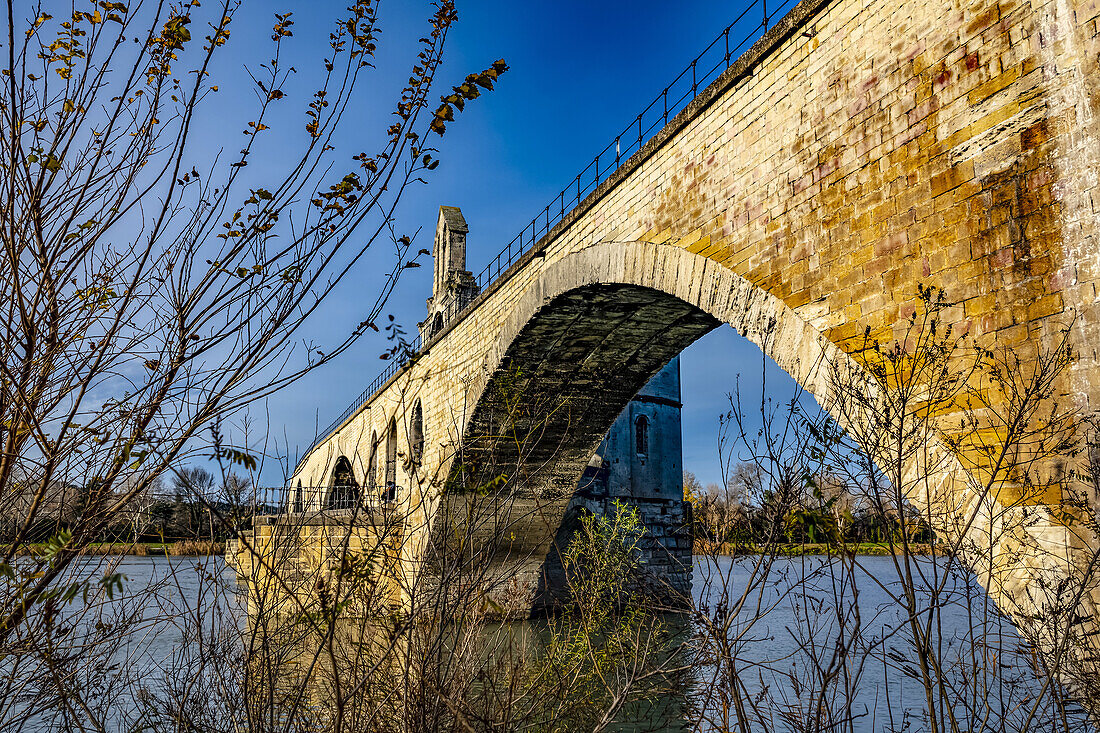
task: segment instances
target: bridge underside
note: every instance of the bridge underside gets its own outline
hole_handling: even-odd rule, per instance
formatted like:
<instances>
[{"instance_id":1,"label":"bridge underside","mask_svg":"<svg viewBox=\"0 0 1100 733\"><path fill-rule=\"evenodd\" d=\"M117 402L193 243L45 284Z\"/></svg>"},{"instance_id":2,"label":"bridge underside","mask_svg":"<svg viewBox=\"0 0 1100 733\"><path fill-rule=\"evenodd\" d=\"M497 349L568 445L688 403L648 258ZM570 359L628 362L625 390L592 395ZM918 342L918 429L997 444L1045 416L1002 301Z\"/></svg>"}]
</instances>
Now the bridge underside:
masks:
<instances>
[{"instance_id":1,"label":"bridge underside","mask_svg":"<svg viewBox=\"0 0 1100 733\"><path fill-rule=\"evenodd\" d=\"M430 571L441 577L480 574L498 605L512 615L523 615L559 604L567 591L559 554L567 547L583 511L600 514L612 511L611 496L577 485L598 445L629 401L650 379L687 346L720 324L714 317L667 293L636 285L604 283L581 287L555 297L538 310L512 341L479 400L451 471L433 538ZM651 595L681 606L690 589L691 543L683 500L627 498L647 526L646 557Z\"/></svg>"},{"instance_id":2,"label":"bridge underside","mask_svg":"<svg viewBox=\"0 0 1100 733\"><path fill-rule=\"evenodd\" d=\"M510 494L547 499L562 499L571 496L587 463L614 420L640 388L684 348L720 324L717 319L667 293L624 283L585 286L559 296L537 312L508 349L475 409L447 487L447 491L478 491L487 483L507 482Z\"/></svg>"}]
</instances>

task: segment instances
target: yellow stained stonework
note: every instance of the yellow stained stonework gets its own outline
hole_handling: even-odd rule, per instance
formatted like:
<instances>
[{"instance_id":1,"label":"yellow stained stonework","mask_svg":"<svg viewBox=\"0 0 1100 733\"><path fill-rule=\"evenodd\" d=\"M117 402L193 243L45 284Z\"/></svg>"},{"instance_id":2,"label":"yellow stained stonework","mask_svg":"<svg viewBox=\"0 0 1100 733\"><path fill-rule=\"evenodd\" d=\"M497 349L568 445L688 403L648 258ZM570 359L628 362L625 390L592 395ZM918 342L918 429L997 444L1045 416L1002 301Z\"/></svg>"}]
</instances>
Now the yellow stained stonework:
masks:
<instances>
[{"instance_id":1,"label":"yellow stained stonework","mask_svg":"<svg viewBox=\"0 0 1100 733\"><path fill-rule=\"evenodd\" d=\"M346 603L345 614L357 616L379 616L400 609L401 596L394 565L401 542L399 528L391 516L383 516L382 512L348 511L338 518L305 513L287 517L265 517L257 519L252 529L241 539L230 542L226 550L226 561L248 586L248 610L251 616L295 618L324 611L323 595L330 604L337 598ZM370 588L357 588L352 594L350 586L367 578Z\"/></svg>"}]
</instances>

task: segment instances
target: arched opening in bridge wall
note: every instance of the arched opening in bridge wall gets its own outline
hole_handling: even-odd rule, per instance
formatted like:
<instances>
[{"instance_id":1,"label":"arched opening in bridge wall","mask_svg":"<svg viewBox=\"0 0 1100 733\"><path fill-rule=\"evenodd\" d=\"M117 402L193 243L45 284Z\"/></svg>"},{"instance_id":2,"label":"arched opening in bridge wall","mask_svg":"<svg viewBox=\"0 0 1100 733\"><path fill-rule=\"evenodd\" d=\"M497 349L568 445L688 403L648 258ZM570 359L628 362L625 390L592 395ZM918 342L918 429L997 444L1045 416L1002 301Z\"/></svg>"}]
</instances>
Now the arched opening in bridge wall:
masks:
<instances>
[{"instance_id":1,"label":"arched opening in bridge wall","mask_svg":"<svg viewBox=\"0 0 1100 733\"><path fill-rule=\"evenodd\" d=\"M463 435L463 468L509 468L519 459L510 447L488 444L486 437L512 434L526 436L527 466L546 465L545 471L526 471L527 491L543 496L568 494L608 427L634 394L669 361L697 339L725 322L758 346L820 401L828 391L823 363L842 355L813 327L773 296L713 261L673 246L634 242L598 243L549 265L516 302L485 359L483 384L472 389L477 398Z\"/></svg>"},{"instance_id":2,"label":"arched opening in bridge wall","mask_svg":"<svg viewBox=\"0 0 1100 733\"><path fill-rule=\"evenodd\" d=\"M356 480L349 460L341 455L337 460L333 470L333 479L326 503L326 509L348 509L357 506L360 500L360 487Z\"/></svg>"},{"instance_id":3,"label":"arched opening in bridge wall","mask_svg":"<svg viewBox=\"0 0 1100 733\"><path fill-rule=\"evenodd\" d=\"M720 324L715 318L691 305L658 290L621 283L596 283L571 289L546 303L517 331L474 410L463 441L464 465L487 475L516 472L526 476L520 491L541 496L568 496L607 429L637 391L685 347ZM646 419L643 424L647 449L649 425ZM548 467L535 472L534 466Z\"/></svg>"},{"instance_id":4,"label":"arched opening in bridge wall","mask_svg":"<svg viewBox=\"0 0 1100 733\"><path fill-rule=\"evenodd\" d=\"M409 442L410 446L410 454L412 466L414 470L422 462L424 451L424 425L423 410L421 400L417 399L414 405L410 422Z\"/></svg>"},{"instance_id":5,"label":"arched opening in bridge wall","mask_svg":"<svg viewBox=\"0 0 1100 733\"><path fill-rule=\"evenodd\" d=\"M386 433L385 458L385 472L382 490L382 500L389 502L395 501L397 497L397 426L395 418L391 418Z\"/></svg>"},{"instance_id":6,"label":"arched opening in bridge wall","mask_svg":"<svg viewBox=\"0 0 1100 733\"><path fill-rule=\"evenodd\" d=\"M367 465L367 472L365 484L372 501L380 499L378 491L379 484L377 475L378 443L378 438L377 431L372 431L369 457Z\"/></svg>"},{"instance_id":7,"label":"arched opening in bridge wall","mask_svg":"<svg viewBox=\"0 0 1100 733\"><path fill-rule=\"evenodd\" d=\"M508 547L485 552L513 565L526 563L528 597L518 593L512 598L537 610L556 605L567 586L559 554L568 544L581 512L589 510L594 500L572 501L580 477L608 430L637 392L688 345L720 325L716 318L689 303L654 288L618 282L584 284L547 299L518 330L474 410L463 441L463 476L454 476L482 494L496 492L503 477L508 488L500 523L492 530L507 539ZM670 536L652 550L651 566L670 567L670 582L679 592L690 591L690 545ZM645 412L630 417L623 459L640 468L650 461L653 423ZM670 531L682 531L684 511L682 501L657 497L650 486L647 508L667 519ZM491 531L474 526L448 532L454 537L493 535Z\"/></svg>"}]
</instances>

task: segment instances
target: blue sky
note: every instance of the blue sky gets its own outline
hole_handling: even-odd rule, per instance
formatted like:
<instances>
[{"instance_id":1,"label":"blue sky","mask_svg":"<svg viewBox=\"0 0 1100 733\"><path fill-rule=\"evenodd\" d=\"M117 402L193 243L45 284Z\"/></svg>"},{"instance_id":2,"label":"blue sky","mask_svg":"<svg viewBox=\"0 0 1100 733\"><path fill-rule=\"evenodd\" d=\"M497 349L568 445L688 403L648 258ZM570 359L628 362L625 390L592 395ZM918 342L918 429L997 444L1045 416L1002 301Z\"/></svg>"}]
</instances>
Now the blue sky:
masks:
<instances>
[{"instance_id":1,"label":"blue sky","mask_svg":"<svg viewBox=\"0 0 1100 733\"><path fill-rule=\"evenodd\" d=\"M502 248L745 7L742 3L682 2L536 2L508 3L459 0L459 20L448 40L445 65L438 78L440 92L501 57L511 66L492 93L475 100L450 128L441 146L441 164L428 184L411 189L399 211L401 232L424 228L413 248L429 247L439 204L461 206L469 226L468 267L476 273ZM741 372L743 392L759 400L761 352L724 326L687 349L682 356L684 448L685 467L706 483L720 481L717 441L718 415L729 409L727 396ZM363 339L344 355L256 409L257 418L266 410L272 436L303 448L311 441L315 427L328 425L385 365L378 358L386 343L376 336ZM392 108L394 84L401 81L415 54L412 43L426 31L427 4L382 2L380 16L382 28L378 74L366 87L362 102L347 121L350 136L362 131L368 151ZM318 342L332 342L360 321L373 293L369 260L361 272L340 286L330 303L312 318L311 332ZM431 267L406 271L386 308L411 332L422 317L431 286ZM296 13L296 42L301 49L317 48L332 19L347 2L313 2L310 14ZM261 14L251 23L240 24L232 59L235 63L265 42L270 20ZM773 366L768 389L784 400L794 384ZM231 86L221 89L228 110L238 102L237 91ZM272 484L281 479L273 465L261 478ZM214 141L223 134L213 125L207 132Z\"/></svg>"}]
</instances>

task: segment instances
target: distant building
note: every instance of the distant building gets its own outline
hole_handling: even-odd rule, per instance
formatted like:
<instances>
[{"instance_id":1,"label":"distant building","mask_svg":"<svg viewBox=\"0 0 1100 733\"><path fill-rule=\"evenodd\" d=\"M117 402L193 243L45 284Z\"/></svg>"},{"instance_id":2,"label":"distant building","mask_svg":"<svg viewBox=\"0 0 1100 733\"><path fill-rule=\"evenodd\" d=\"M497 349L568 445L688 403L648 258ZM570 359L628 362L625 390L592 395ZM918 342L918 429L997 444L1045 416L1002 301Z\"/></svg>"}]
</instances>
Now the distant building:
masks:
<instances>
[{"instance_id":1,"label":"distant building","mask_svg":"<svg viewBox=\"0 0 1100 733\"><path fill-rule=\"evenodd\" d=\"M677 356L645 385L624 409L607 433L578 483L578 492L591 498L604 497L617 498L683 500L683 467L681 421L681 397L679 361Z\"/></svg>"}]
</instances>

